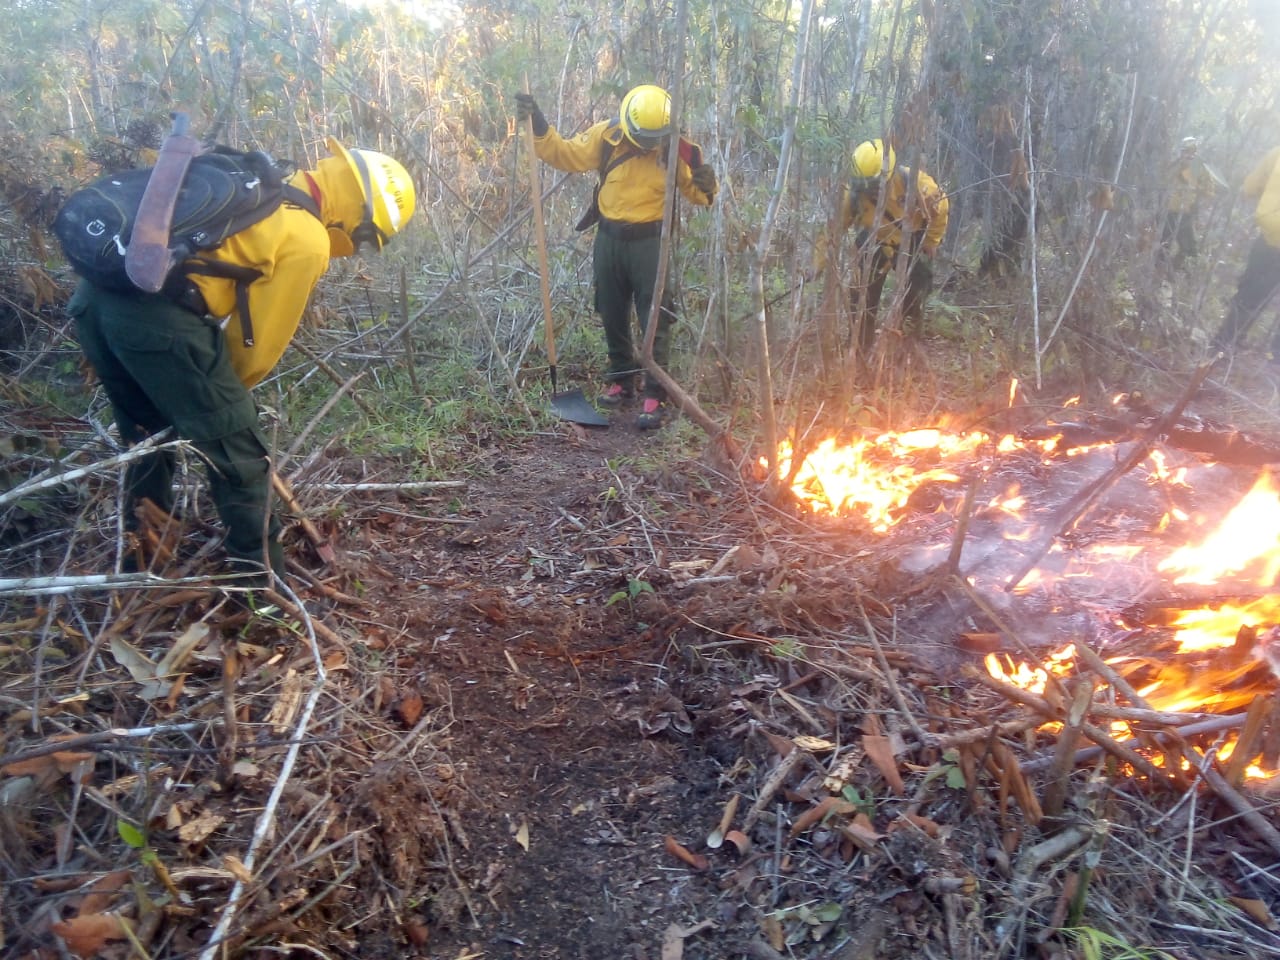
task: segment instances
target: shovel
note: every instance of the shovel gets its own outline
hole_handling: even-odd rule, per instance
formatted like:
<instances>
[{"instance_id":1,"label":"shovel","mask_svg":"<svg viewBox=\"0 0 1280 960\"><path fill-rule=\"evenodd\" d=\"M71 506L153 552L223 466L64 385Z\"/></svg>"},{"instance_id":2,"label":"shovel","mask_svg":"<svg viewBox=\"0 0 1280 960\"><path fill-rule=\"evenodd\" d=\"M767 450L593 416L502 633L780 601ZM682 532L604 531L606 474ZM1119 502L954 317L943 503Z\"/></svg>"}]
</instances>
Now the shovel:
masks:
<instances>
[{"instance_id":1,"label":"shovel","mask_svg":"<svg viewBox=\"0 0 1280 960\"><path fill-rule=\"evenodd\" d=\"M526 123L524 131L528 149L531 193L540 276L545 335L552 393L549 410L559 417L581 425L607 428L610 422L589 402L579 388L557 394L557 360L554 325L551 306L546 239L532 123L532 117Z\"/></svg>"}]
</instances>

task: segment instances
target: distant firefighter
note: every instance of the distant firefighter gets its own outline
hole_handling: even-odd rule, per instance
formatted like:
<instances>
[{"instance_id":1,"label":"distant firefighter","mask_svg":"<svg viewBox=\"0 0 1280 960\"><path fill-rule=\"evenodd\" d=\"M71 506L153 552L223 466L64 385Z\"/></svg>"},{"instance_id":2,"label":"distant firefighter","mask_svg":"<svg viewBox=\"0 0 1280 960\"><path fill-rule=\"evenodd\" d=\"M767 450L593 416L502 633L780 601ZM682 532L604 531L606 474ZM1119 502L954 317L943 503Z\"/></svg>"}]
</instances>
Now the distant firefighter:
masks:
<instances>
[{"instance_id":1,"label":"distant firefighter","mask_svg":"<svg viewBox=\"0 0 1280 960\"><path fill-rule=\"evenodd\" d=\"M858 349L865 353L874 341L881 294L888 274L895 268L899 252L904 248L910 259L904 303L904 323L907 330L918 331L923 323L924 307L933 285L932 261L946 233L949 210L949 199L930 175L897 163L894 149L878 139L861 142L851 154L851 176L842 193L836 226L840 235L857 226L858 269L865 271L862 282L854 285L853 314L858 331ZM825 269L829 239L824 231L814 252L813 276Z\"/></svg>"},{"instance_id":2,"label":"distant firefighter","mask_svg":"<svg viewBox=\"0 0 1280 960\"><path fill-rule=\"evenodd\" d=\"M1258 165L1246 178L1241 191L1246 197L1255 198L1254 220L1259 232L1251 246L1245 268L1238 281L1237 288L1221 327L1213 342L1216 349L1229 349L1242 340L1280 287L1280 146L1269 151ZM1272 358L1280 358L1280 335L1273 334L1270 350Z\"/></svg>"},{"instance_id":3,"label":"distant firefighter","mask_svg":"<svg viewBox=\"0 0 1280 960\"><path fill-rule=\"evenodd\" d=\"M1200 204L1211 198L1216 189L1225 185L1198 155L1200 140L1196 137L1185 137L1181 142L1178 155L1168 167L1166 180L1167 186L1166 212L1160 241L1159 257L1161 264L1170 266L1174 271L1182 269L1187 259L1198 256L1196 221Z\"/></svg>"}]
</instances>

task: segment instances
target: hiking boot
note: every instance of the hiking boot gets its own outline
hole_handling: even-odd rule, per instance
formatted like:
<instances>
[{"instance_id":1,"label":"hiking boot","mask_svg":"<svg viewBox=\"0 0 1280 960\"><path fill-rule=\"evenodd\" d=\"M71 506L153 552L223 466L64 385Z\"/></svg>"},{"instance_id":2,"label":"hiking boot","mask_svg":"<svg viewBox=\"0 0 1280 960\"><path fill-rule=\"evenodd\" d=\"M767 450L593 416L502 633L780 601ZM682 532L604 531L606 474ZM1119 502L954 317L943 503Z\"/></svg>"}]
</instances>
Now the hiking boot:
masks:
<instances>
[{"instance_id":1,"label":"hiking boot","mask_svg":"<svg viewBox=\"0 0 1280 960\"><path fill-rule=\"evenodd\" d=\"M610 384L597 399L597 405L609 408L617 408L634 399L634 390L628 385L622 382L615 381Z\"/></svg>"},{"instance_id":2,"label":"hiking boot","mask_svg":"<svg viewBox=\"0 0 1280 960\"><path fill-rule=\"evenodd\" d=\"M644 398L642 411L636 418L636 427L641 430L656 429L662 426L666 419L667 409L663 403L655 398Z\"/></svg>"}]
</instances>

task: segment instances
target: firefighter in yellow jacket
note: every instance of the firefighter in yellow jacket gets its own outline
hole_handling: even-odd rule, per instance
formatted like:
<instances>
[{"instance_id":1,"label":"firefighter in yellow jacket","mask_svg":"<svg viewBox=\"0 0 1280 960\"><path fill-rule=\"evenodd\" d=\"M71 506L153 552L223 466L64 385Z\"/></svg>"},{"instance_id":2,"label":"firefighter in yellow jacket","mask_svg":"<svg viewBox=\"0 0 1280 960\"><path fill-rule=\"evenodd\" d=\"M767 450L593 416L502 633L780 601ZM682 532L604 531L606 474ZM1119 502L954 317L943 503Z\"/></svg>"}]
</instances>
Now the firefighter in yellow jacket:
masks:
<instances>
[{"instance_id":1,"label":"firefighter in yellow jacket","mask_svg":"<svg viewBox=\"0 0 1280 960\"><path fill-rule=\"evenodd\" d=\"M254 268L262 274L246 288L253 341L243 333L234 280L188 272L192 287L179 300L163 294L115 293L82 279L68 306L83 349L110 400L123 443L132 445L170 426L191 442L207 465L211 495L226 530L225 550L233 570L246 572L248 585L266 585L266 567L281 577L286 569L278 536L280 525L271 508L269 446L261 430L249 388L261 381L277 363L295 333L312 290L334 256L349 256L364 241L378 248L402 228L415 209L415 190L411 178L396 160L371 150L347 149L330 138L330 156L320 160L314 170L298 171L289 182L312 198L320 216L289 203L185 265L198 269L199 259ZM130 465L126 478L126 527L136 525L134 505L145 497L167 512L173 508L173 457L158 453Z\"/></svg>"},{"instance_id":2,"label":"firefighter in yellow jacket","mask_svg":"<svg viewBox=\"0 0 1280 960\"><path fill-rule=\"evenodd\" d=\"M948 223L949 201L932 176L897 163L894 149L878 138L859 143L851 155L852 176L842 192L833 238L824 230L815 249L812 276L825 269L828 244L856 225L859 267L862 280L854 286L853 307L859 349L865 353L873 343L882 291L887 275L896 268L899 252L904 249L910 258L903 307L906 329L915 331L922 325L924 306L933 285L932 260L942 243Z\"/></svg>"},{"instance_id":3,"label":"firefighter in yellow jacket","mask_svg":"<svg viewBox=\"0 0 1280 960\"><path fill-rule=\"evenodd\" d=\"M1169 264L1175 271L1182 269L1186 258L1194 258L1199 254L1194 222L1201 202L1210 199L1217 188L1223 185L1217 176L1199 156L1199 139L1193 136L1182 139L1178 155L1167 170L1167 189L1166 212L1161 234L1159 256L1161 263Z\"/></svg>"},{"instance_id":4,"label":"firefighter in yellow jacket","mask_svg":"<svg viewBox=\"0 0 1280 960\"><path fill-rule=\"evenodd\" d=\"M1250 249L1245 268L1238 281L1237 288L1221 327L1214 339L1216 349L1227 349L1236 345L1247 333L1280 287L1280 146L1269 151L1258 165L1246 178L1242 186L1242 193L1247 197L1255 199L1254 220L1259 232ZM1273 358L1280 358L1280 330L1274 336L1269 350Z\"/></svg>"},{"instance_id":5,"label":"firefighter in yellow jacket","mask_svg":"<svg viewBox=\"0 0 1280 960\"><path fill-rule=\"evenodd\" d=\"M536 101L528 94L516 94L518 120L532 118L536 156L557 169L568 172L598 171L600 182L595 200L598 217L585 217L579 229L598 224L593 251L596 311L601 315L608 355L607 388L597 402L615 408L632 398L638 362L631 320L632 305L641 324L648 323L659 262L660 235L665 203L666 165L672 128L670 95L658 86L647 84L635 87L622 98L618 119L600 121L572 139L564 139L546 120ZM693 204L707 206L714 200L718 184L713 168L702 162L698 147L681 140L675 187ZM654 340L654 359L661 368L668 365L676 283L668 278ZM665 420L665 390L652 376L645 376L643 407L635 422L640 429L658 428Z\"/></svg>"}]
</instances>

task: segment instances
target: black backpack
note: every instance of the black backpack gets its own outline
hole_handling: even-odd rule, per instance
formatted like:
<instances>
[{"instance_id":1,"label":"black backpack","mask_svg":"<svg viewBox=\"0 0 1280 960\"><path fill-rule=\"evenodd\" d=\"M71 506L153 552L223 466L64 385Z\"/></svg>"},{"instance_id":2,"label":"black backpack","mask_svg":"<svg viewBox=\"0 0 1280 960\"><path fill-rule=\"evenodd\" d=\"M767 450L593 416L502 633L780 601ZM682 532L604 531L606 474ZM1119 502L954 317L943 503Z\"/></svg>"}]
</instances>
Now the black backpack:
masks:
<instances>
[{"instance_id":1,"label":"black backpack","mask_svg":"<svg viewBox=\"0 0 1280 960\"><path fill-rule=\"evenodd\" d=\"M161 293L192 310L203 313L203 302L189 278L191 274L226 277L235 281L237 304L246 346L253 345L252 328L248 313L247 286L262 275L259 270L234 264L190 258L219 246L226 238L266 218L285 202L304 208L320 219L319 207L309 193L284 183L284 172L267 154L217 147L192 159L175 202L169 241L176 267L170 271ZM125 255L138 208L152 170L144 167L107 176L73 193L58 212L53 227L66 259L76 273L103 288L117 292L138 291L125 271Z\"/></svg>"}]
</instances>

